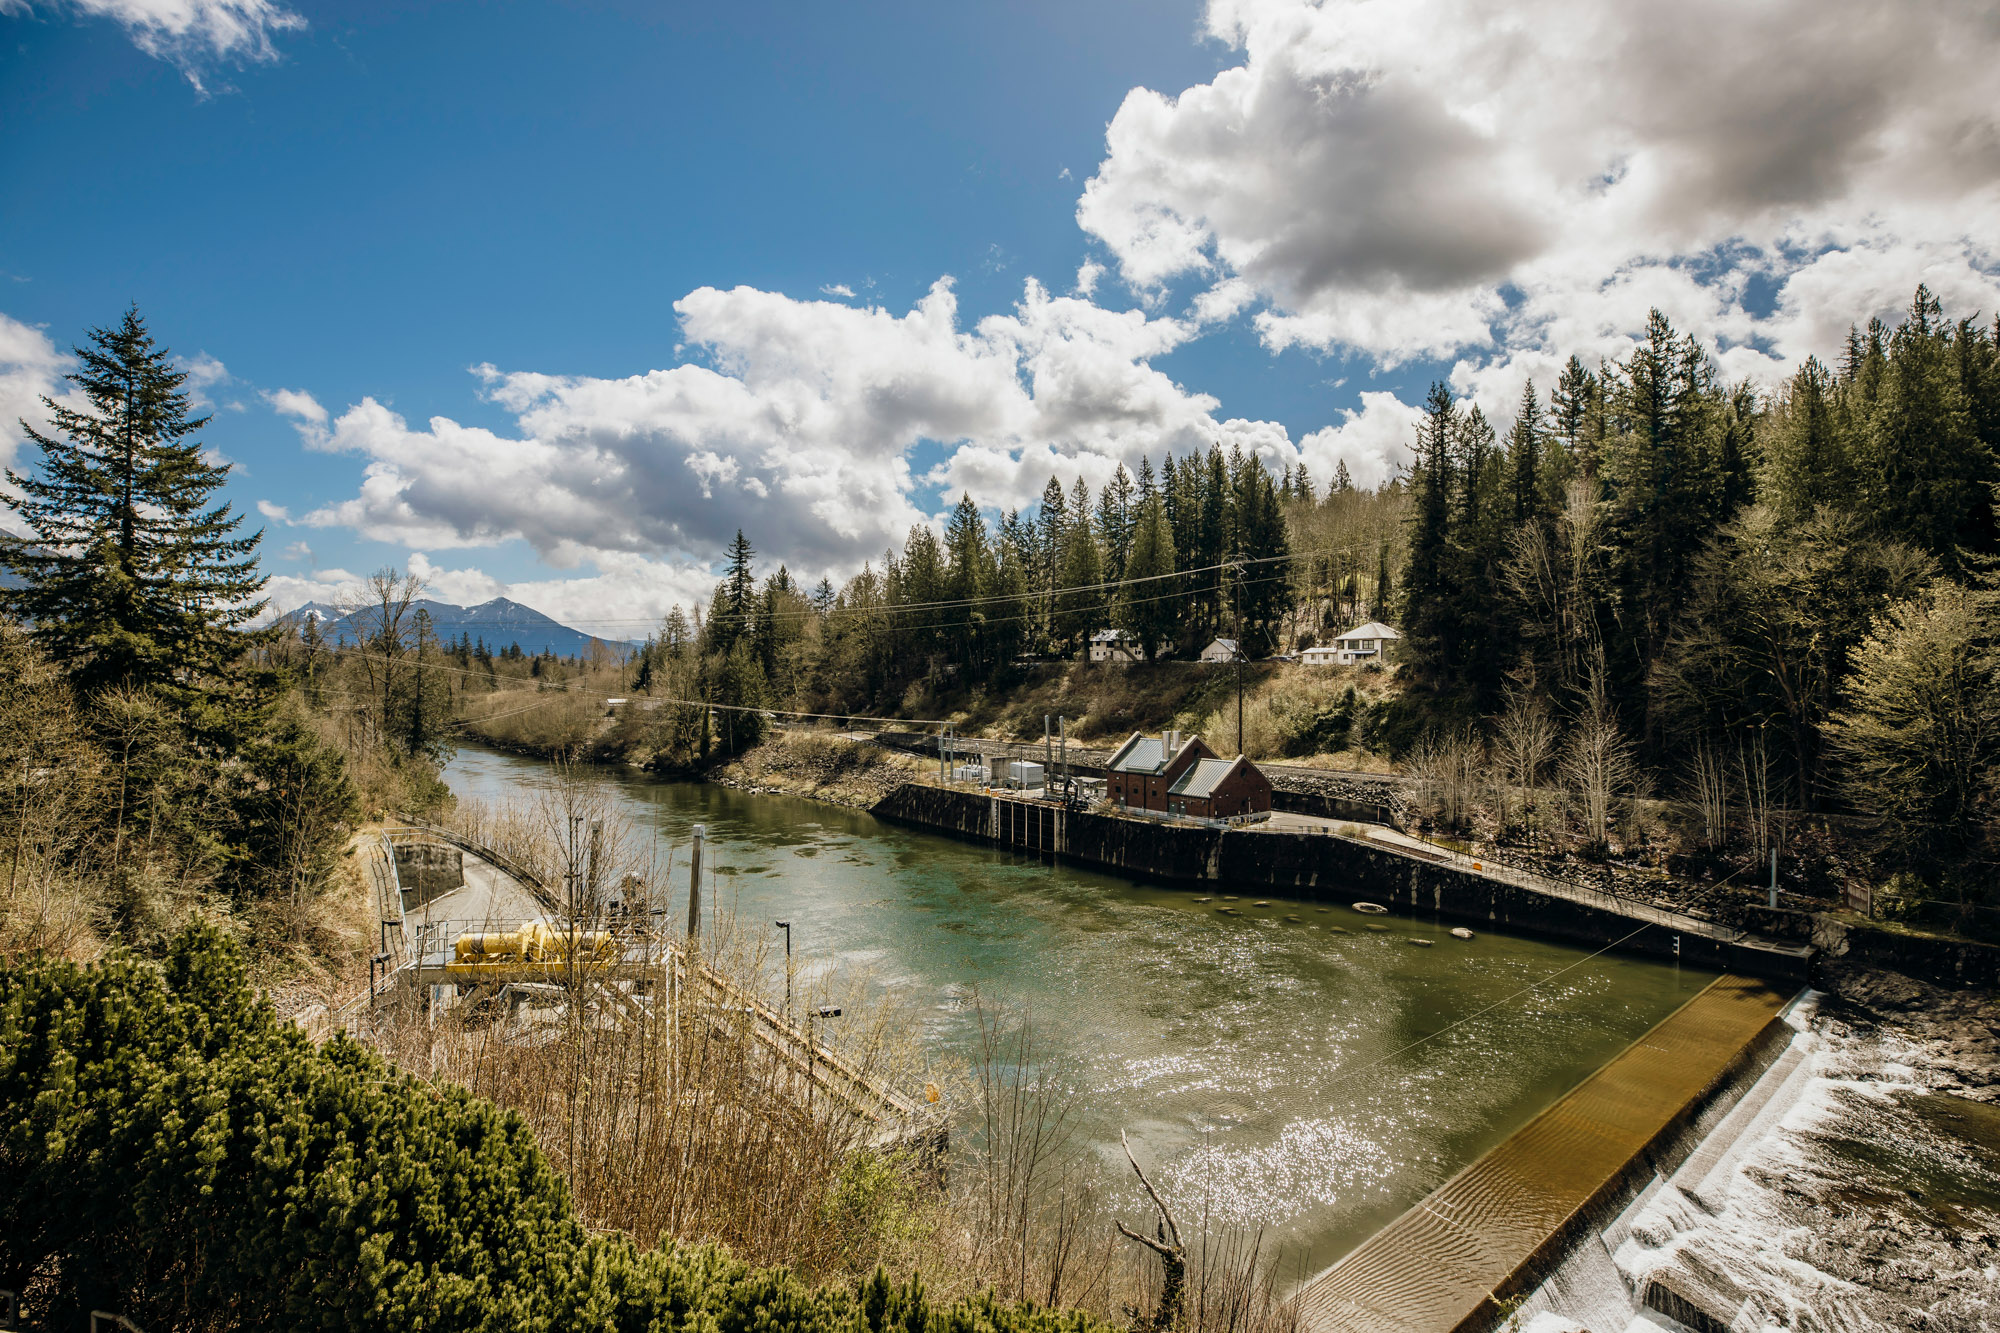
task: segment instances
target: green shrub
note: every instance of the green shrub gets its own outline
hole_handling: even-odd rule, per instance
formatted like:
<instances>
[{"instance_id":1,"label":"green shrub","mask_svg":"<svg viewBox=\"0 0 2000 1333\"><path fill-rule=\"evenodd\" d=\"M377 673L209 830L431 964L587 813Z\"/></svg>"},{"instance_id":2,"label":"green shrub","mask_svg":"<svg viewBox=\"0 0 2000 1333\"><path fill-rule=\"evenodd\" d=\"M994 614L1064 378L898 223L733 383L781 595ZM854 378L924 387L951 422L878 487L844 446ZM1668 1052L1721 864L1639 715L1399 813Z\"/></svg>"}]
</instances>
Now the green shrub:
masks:
<instances>
[{"instance_id":1,"label":"green shrub","mask_svg":"<svg viewBox=\"0 0 2000 1333\"><path fill-rule=\"evenodd\" d=\"M176 940L163 968L120 955L92 968L37 959L0 975L0 1285L29 1293L29 1312L52 1325L80 1324L89 1308L115 1309L149 1330L270 1327L408 1330L687 1330L691 1333L985 1333L1093 1333L1089 1319L979 1298L934 1309L917 1280L893 1284L882 1273L856 1287L811 1288L786 1269L754 1269L709 1246L642 1250L626 1237L588 1234L575 1216L566 1182L550 1167L519 1118L452 1086L435 1086L394 1070L372 1053L341 1038L318 1049L251 993L237 947L213 930L193 927Z\"/></svg>"}]
</instances>

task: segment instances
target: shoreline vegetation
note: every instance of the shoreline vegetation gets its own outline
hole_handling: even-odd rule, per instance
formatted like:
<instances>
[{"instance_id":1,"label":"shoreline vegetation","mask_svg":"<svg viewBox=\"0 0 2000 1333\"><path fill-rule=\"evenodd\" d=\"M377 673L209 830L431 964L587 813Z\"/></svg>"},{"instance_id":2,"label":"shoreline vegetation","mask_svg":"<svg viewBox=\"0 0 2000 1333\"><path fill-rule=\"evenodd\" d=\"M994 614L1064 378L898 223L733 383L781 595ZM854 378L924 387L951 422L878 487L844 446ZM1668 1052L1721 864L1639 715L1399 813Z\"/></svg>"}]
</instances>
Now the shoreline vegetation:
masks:
<instances>
[{"instance_id":1,"label":"shoreline vegetation","mask_svg":"<svg viewBox=\"0 0 2000 1333\"><path fill-rule=\"evenodd\" d=\"M708 606L672 610L642 646L561 659L436 634L414 576L379 570L342 607L362 639L328 642L315 618L268 624L258 542L220 494L231 467L204 449L185 376L135 311L88 335L36 460L0 493L18 536L0 538L0 849L8 862L0 922L1 1280L37 1319L118 1307L146 1328L216 1328L327 1317L465 1329L767 1322L787 1330L925 1328L1085 1333L1110 1320L1147 1332L1282 1333L1293 1324L1256 1237L1200 1235L1165 1252L1120 1244L1099 1178L1063 1147L1063 1081L1024 1025L996 1011L982 1063L942 1076L973 1109L960 1181L919 1196L902 1166L825 1130L709 1030L599 1024L579 992L559 1004L545 1045L509 1046L488 1014L384 1015L368 1039L312 1044L274 1008L358 984L378 941L349 847L374 818L510 821L528 856L562 856L545 814L459 810L439 774L460 738L862 806L930 766L839 735L852 718L1036 743L1050 714L1082 745L1171 726L1260 759L1394 775L1403 823L1444 845L1679 894L1758 879L1775 854L1786 907L1823 914L1865 890L1883 929L2000 939L1992 872L2000 778L2000 515L2000 328L1952 318L1921 288L1902 324L1857 327L1836 367L1813 361L1772 393L1727 383L1698 346L1658 318L1625 362L1568 366L1546 401L1529 385L1506 436L1440 384L1427 403L1410 472L1372 490L1216 449L1121 469L1097 491L1052 480L1036 513L987 516L971 498L839 587L765 571L740 532ZM1828 975L1927 1039L1941 1079L1966 1096L1991 1096L1999 1031L1988 995L1944 1007L1931 991L1836 967ZM1326 671L1271 659L1384 617L1405 634L1397 663ZM615 1167L629 1147L710 1164L703 1187L654 1212ZM1102 628L1122 629L1147 660L1124 666L1073 661ZM1236 639L1252 659L1240 669L1190 661L1214 638ZM781 715L820 715L825 731L771 728ZM686 1093L715 1114L675 1119Z\"/></svg>"}]
</instances>

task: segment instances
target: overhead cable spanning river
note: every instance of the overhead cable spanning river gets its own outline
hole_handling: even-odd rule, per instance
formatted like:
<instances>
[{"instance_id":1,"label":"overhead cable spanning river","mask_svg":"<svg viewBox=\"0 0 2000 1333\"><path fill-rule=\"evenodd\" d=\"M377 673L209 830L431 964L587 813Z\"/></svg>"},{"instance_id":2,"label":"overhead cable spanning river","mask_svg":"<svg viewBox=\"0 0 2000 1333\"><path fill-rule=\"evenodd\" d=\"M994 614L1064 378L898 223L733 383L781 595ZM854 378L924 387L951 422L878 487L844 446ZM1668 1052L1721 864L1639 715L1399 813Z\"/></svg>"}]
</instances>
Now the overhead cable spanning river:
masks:
<instances>
[{"instance_id":1,"label":"overhead cable spanning river","mask_svg":"<svg viewBox=\"0 0 2000 1333\"><path fill-rule=\"evenodd\" d=\"M1714 973L1486 931L1462 942L1442 923L1299 902L1223 885L1194 890L1147 883L981 848L817 802L603 772L596 775L637 829L678 850L683 874L693 824L704 823L719 896L749 926L787 919L804 970L817 976L866 974L874 994L922 1016L920 1038L936 1050L971 1055L979 1028L969 998L1032 1015L1038 1047L1066 1067L1080 1097L1083 1133L1118 1168L1121 1128L1186 1206L1225 1224L1264 1229L1290 1273L1308 1273L1338 1257L1536 1114L1714 979ZM546 764L493 751L464 749L445 774L456 794L485 801L532 800L551 780Z\"/></svg>"}]
</instances>

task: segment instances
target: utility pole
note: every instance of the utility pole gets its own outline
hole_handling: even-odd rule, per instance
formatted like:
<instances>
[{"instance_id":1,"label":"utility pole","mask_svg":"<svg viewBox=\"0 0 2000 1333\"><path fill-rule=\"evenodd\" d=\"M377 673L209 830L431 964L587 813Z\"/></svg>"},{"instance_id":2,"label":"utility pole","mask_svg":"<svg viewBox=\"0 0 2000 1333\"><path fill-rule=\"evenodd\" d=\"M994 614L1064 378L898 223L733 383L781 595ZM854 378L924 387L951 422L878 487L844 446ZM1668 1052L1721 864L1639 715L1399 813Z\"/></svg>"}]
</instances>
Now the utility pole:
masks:
<instances>
[{"instance_id":1,"label":"utility pole","mask_svg":"<svg viewBox=\"0 0 2000 1333\"><path fill-rule=\"evenodd\" d=\"M692 845L687 933L690 941L698 946L700 925L700 886L705 830L705 825L695 824L692 831Z\"/></svg>"},{"instance_id":2,"label":"utility pole","mask_svg":"<svg viewBox=\"0 0 2000 1333\"><path fill-rule=\"evenodd\" d=\"M1066 716L1058 716L1058 722L1060 737L1060 760L1064 798L1066 804L1073 799L1073 784L1067 754Z\"/></svg>"},{"instance_id":3,"label":"utility pole","mask_svg":"<svg viewBox=\"0 0 2000 1333\"><path fill-rule=\"evenodd\" d=\"M1246 653L1244 645L1241 600L1241 564L1232 564L1230 568L1235 616L1237 683L1238 704L1237 711L1238 752L1239 758L1244 752L1244 701Z\"/></svg>"}]
</instances>

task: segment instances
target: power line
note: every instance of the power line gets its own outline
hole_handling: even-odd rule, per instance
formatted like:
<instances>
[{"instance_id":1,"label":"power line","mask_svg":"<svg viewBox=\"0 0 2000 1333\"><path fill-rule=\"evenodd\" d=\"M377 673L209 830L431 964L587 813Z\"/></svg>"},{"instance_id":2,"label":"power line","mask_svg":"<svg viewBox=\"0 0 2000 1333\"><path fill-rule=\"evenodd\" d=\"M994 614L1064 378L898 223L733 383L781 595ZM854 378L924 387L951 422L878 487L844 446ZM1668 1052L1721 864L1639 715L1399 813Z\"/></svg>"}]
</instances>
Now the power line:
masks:
<instances>
[{"instance_id":1,"label":"power line","mask_svg":"<svg viewBox=\"0 0 2000 1333\"><path fill-rule=\"evenodd\" d=\"M1243 566L1300 561L1375 549L1365 544L1358 543L1269 556L1233 558L1210 565L1163 574L1047 589L1030 589L1015 593L996 593L967 598L941 599L864 607L829 608L827 612L811 609L772 612L774 617L798 619L828 615L837 609L851 615L891 614L900 615L922 610L966 609L997 602L1037 601L1095 592L1113 591L1142 584L1189 578ZM704 616L705 624L731 623L752 624L767 618L758 613ZM659 617L642 618L590 618L586 623L599 626L660 624ZM345 613L343 619L360 620L379 608L363 605Z\"/></svg>"}]
</instances>

